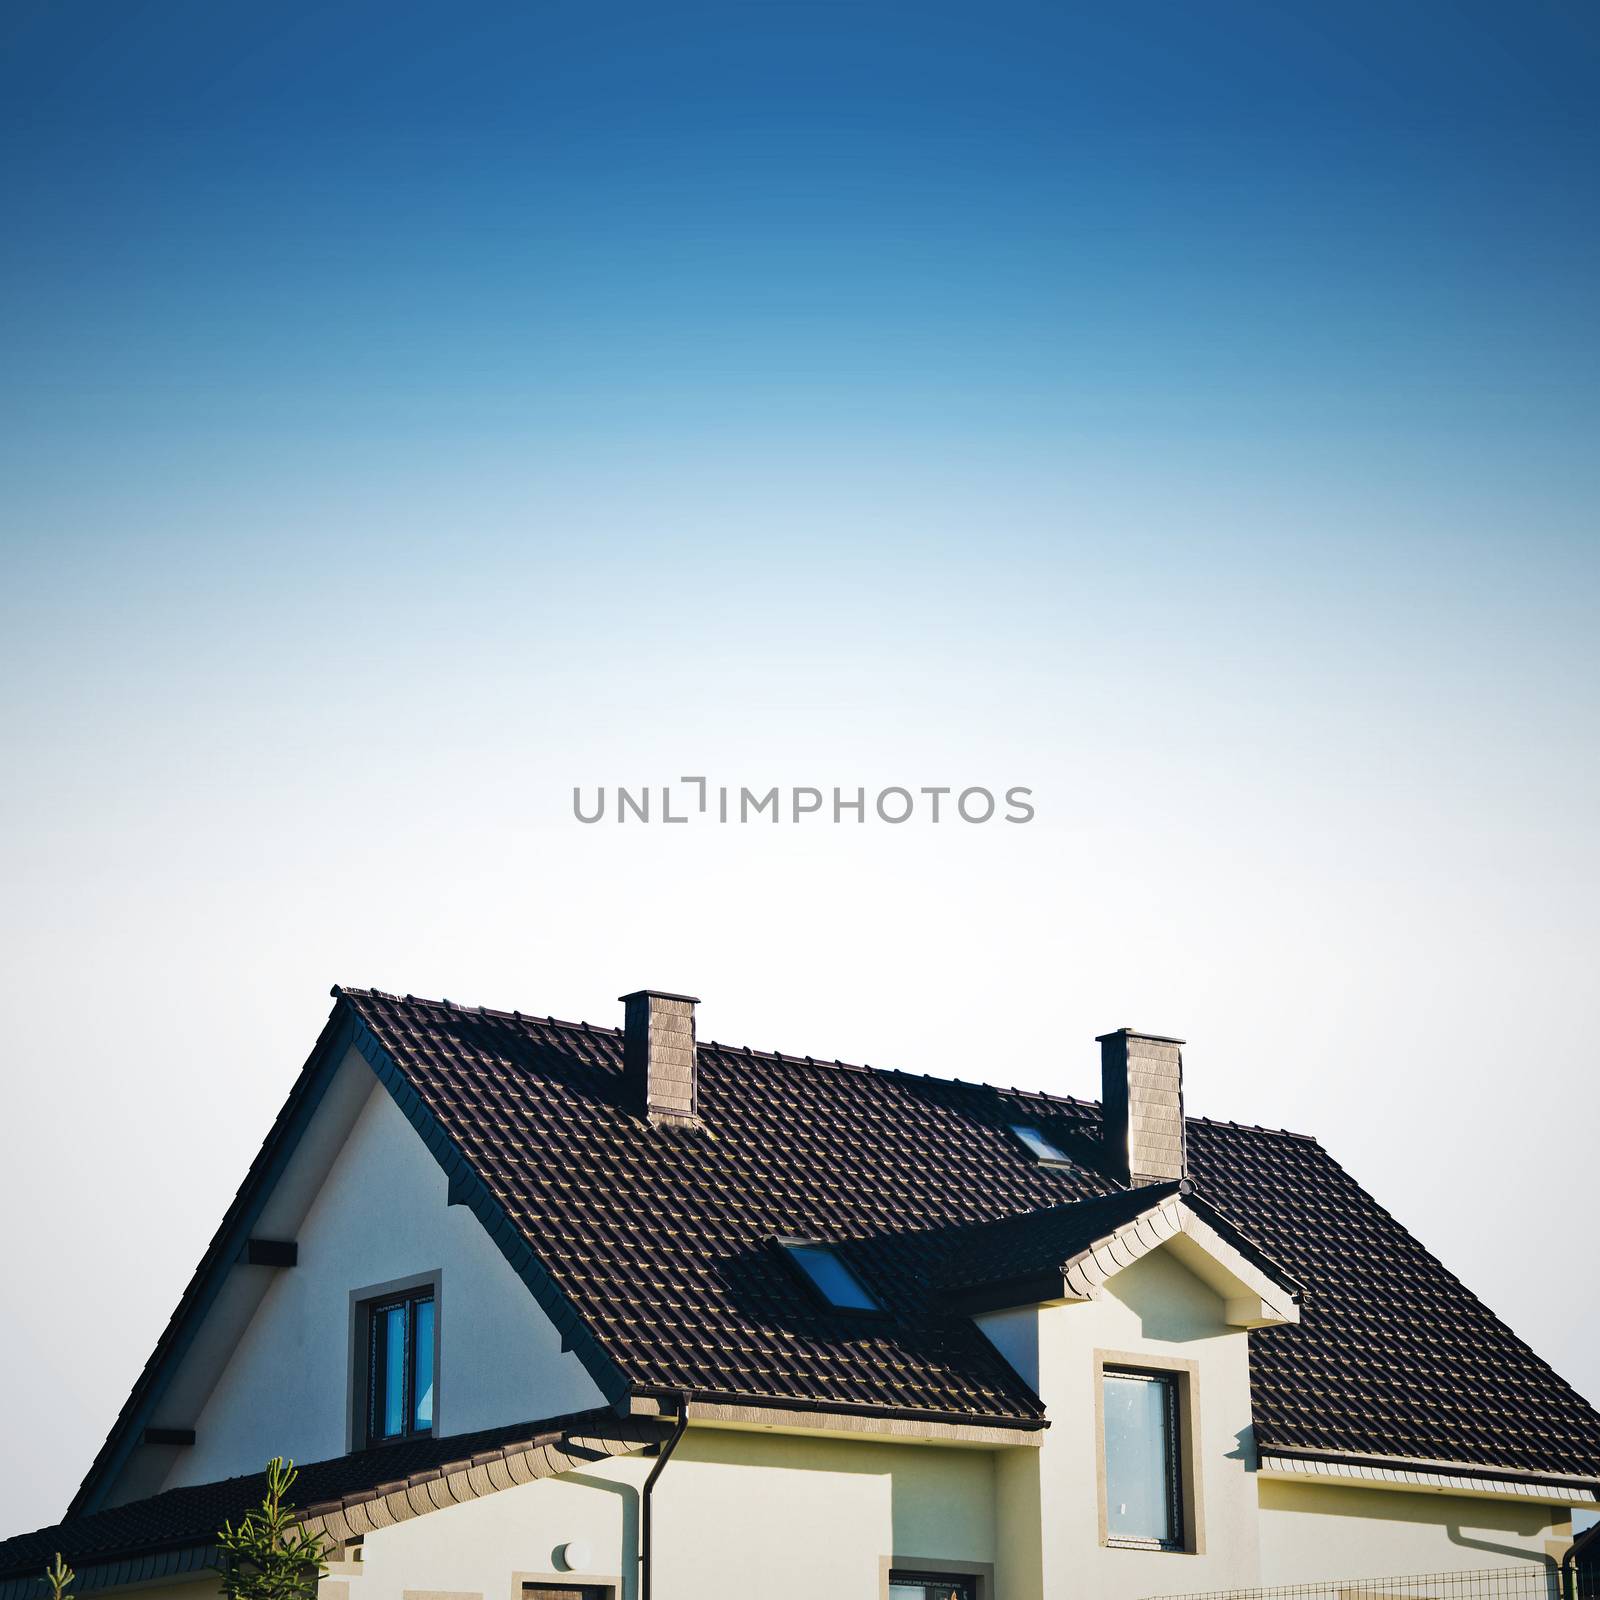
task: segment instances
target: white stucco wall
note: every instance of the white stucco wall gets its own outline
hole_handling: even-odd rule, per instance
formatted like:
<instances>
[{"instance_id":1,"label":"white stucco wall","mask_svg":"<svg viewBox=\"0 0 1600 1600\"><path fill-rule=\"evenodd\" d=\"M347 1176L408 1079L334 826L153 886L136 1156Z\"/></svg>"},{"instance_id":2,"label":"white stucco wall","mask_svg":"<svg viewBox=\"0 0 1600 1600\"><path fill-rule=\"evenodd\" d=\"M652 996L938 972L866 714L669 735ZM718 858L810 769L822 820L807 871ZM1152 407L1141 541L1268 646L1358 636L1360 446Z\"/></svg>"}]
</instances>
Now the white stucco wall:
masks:
<instances>
[{"instance_id":1,"label":"white stucco wall","mask_svg":"<svg viewBox=\"0 0 1600 1600\"><path fill-rule=\"evenodd\" d=\"M1047 1498L1043 1526L1037 1515L1040 1481L1059 1476L1040 1449L997 1451L695 1427L686 1436L655 1490L656 1600L879 1600L887 1562L946 1563L960 1570L993 1568L995 1583L986 1600L1029 1600L1069 1595L1078 1600L1187 1591L1197 1572L1205 1590L1236 1552L1222 1551L1214 1559L1108 1550L1089 1560L1060 1531L1077 1509ZM340 1568L324 1586L324 1600L520 1600L522 1582L620 1584L623 1600L636 1600L639 1493L653 1461L643 1455L613 1459L392 1526L367 1536L360 1565ZM1260 1490L1261 1584L1506 1566L1543 1557L1552 1512L1536 1505L1255 1479L1249 1487ZM203 1600L215 1586L204 1581L137 1591L144 1600ZM558 1565L556 1551L571 1541L588 1545L589 1560L575 1572Z\"/></svg>"},{"instance_id":2,"label":"white stucco wall","mask_svg":"<svg viewBox=\"0 0 1600 1600\"><path fill-rule=\"evenodd\" d=\"M365 1537L360 1577L349 1581L348 1600L401 1600L406 1592L480 1596L487 1600L521 1600L520 1580L614 1582L622 1577L637 1537L638 1493L652 1462L643 1456L605 1459L582 1471L503 1491L383 1529ZM589 1547L590 1560L580 1573L569 1573L555 1564L558 1546L580 1541Z\"/></svg>"},{"instance_id":3,"label":"white stucco wall","mask_svg":"<svg viewBox=\"0 0 1600 1600\"><path fill-rule=\"evenodd\" d=\"M348 1449L351 1408L351 1291L437 1271L440 1347L435 1425L442 1434L459 1433L601 1405L604 1398L575 1355L561 1350L559 1336L469 1209L447 1206L447 1181L436 1161L362 1058L353 1050L338 1070L365 1099L297 1230L299 1265L276 1273L195 1419L196 1445L177 1454L164 1488L258 1470L275 1453L310 1462L338 1455ZM295 1160L319 1159L311 1145Z\"/></svg>"},{"instance_id":4,"label":"white stucco wall","mask_svg":"<svg viewBox=\"0 0 1600 1600\"><path fill-rule=\"evenodd\" d=\"M1532 1502L1279 1481L1263 1478L1259 1483L1261 1510L1261 1567L1263 1583L1284 1584L1332 1578L1362 1578L1504 1567L1545 1562L1554 1524L1569 1513Z\"/></svg>"},{"instance_id":5,"label":"white stucco wall","mask_svg":"<svg viewBox=\"0 0 1600 1600\"><path fill-rule=\"evenodd\" d=\"M986 1333L1038 1390L1052 1420L1035 1472L1026 1462L1006 1462L1000 1470L1000 1522L1018 1551L1018 1571L1027 1560L1028 1496L1038 1494L1038 1594L1049 1600L1134 1600L1147 1595L1254 1585L1258 1580L1258 1508L1251 1441L1247 1335L1224 1321L1221 1299L1162 1246L1110 1280L1099 1300L1009 1312L979 1319ZM1141 1355L1195 1363L1200 1428L1195 1456L1200 1478L1204 1553L1147 1551L1103 1546L1098 1512L1101 1453L1095 1429L1095 1352L1137 1365Z\"/></svg>"},{"instance_id":6,"label":"white stucco wall","mask_svg":"<svg viewBox=\"0 0 1600 1600\"><path fill-rule=\"evenodd\" d=\"M1053 1600L1089 1595L1105 1600L1323 1580L1480 1569L1548 1560L1564 1510L1530 1502L1279 1481L1257 1475L1250 1421L1247 1335L1223 1322L1221 1301L1165 1250L1159 1250L1110 1280L1100 1301L1010 1312L980 1319L986 1333L1043 1397L1053 1422L1036 1462L1014 1451L997 1462L997 1524L1013 1570L1020 1574L1033 1562L1037 1573L1031 1593ZM1193 1361L1197 1364L1204 1555L1103 1548L1098 1521L1100 1455L1094 1424L1093 1382L1097 1349L1136 1359L1142 1354ZM1029 1530L1030 1501L1042 1507L1036 1533Z\"/></svg>"},{"instance_id":7,"label":"white stucco wall","mask_svg":"<svg viewBox=\"0 0 1600 1600\"><path fill-rule=\"evenodd\" d=\"M885 1557L989 1566L996 1558L994 1453L971 1449L767 1434L692 1426L654 1491L656 1600L879 1600ZM367 1536L361 1577L350 1584L349 1600L403 1600L405 1590L512 1600L515 1578L562 1582L553 1552L568 1541L587 1541L592 1556L584 1574L594 1583L624 1577L627 1600L633 1597L639 1490L652 1462L628 1456L416 1519ZM1000 1589L1001 1600L1028 1600L1026 1589Z\"/></svg>"},{"instance_id":8,"label":"white stucco wall","mask_svg":"<svg viewBox=\"0 0 1600 1600\"><path fill-rule=\"evenodd\" d=\"M692 1431L685 1441L687 1460L674 1459L655 1496L661 1531L657 1589L662 1600L696 1600L716 1574L739 1575L721 1593L799 1600L822 1594L855 1600L877 1600L882 1558L991 1565L996 1559L994 1453L968 1448L709 1431Z\"/></svg>"}]
</instances>

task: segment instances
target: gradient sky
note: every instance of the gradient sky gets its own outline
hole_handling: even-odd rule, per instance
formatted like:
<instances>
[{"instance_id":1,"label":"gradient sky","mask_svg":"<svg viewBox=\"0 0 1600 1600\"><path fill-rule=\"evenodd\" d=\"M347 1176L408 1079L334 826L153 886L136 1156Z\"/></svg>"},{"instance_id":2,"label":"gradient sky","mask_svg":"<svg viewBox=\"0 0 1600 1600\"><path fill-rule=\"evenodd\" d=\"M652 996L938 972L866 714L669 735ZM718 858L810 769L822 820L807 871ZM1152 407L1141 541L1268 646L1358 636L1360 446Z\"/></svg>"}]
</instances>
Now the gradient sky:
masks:
<instances>
[{"instance_id":1,"label":"gradient sky","mask_svg":"<svg viewBox=\"0 0 1600 1600\"><path fill-rule=\"evenodd\" d=\"M10 2L0 12L0 750L0 994L6 1017L0 1187L12 1291L0 1330L11 1442L0 1471L4 1532L60 1514L320 1026L334 980L616 1023L616 994L646 984L699 993L706 1037L1070 1092L1098 1092L1094 1033L1126 1023L1184 1035L1192 1110L1311 1131L1557 1367L1600 1400L1596 1274L1562 1275L1591 1246L1596 1090L1600 531L1600 21L1583 5L238 5ZM667 783L686 772L740 785L1029 784L1039 815L1028 827L581 828L569 819L572 785Z\"/></svg>"}]
</instances>

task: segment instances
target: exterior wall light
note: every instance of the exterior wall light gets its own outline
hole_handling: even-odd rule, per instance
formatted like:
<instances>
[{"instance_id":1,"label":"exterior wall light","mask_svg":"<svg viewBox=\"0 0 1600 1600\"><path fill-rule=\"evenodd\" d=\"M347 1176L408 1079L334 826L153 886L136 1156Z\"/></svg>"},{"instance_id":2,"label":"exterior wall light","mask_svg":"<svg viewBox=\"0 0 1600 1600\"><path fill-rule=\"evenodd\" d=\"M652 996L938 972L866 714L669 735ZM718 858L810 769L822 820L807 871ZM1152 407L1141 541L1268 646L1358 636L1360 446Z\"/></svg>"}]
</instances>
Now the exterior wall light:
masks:
<instances>
[{"instance_id":1,"label":"exterior wall light","mask_svg":"<svg viewBox=\"0 0 1600 1600\"><path fill-rule=\"evenodd\" d=\"M554 1563L558 1570L571 1572L589 1570L591 1559L590 1547L586 1541L578 1540L558 1545L553 1553Z\"/></svg>"}]
</instances>

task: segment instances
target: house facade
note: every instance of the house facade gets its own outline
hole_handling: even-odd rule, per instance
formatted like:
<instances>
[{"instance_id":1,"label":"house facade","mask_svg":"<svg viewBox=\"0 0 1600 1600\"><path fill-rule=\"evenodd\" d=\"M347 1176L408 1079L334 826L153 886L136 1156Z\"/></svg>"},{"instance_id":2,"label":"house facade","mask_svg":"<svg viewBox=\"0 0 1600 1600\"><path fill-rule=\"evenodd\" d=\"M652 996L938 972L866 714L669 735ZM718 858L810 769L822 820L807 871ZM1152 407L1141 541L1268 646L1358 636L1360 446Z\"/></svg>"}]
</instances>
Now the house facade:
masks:
<instances>
[{"instance_id":1,"label":"house facade","mask_svg":"<svg viewBox=\"0 0 1600 1600\"><path fill-rule=\"evenodd\" d=\"M62 1524L0 1542L0 1600L34 1600L56 1549L77 1569L79 1594L138 1589L155 1600L199 1600L216 1590L215 1531L258 1501L269 1456L300 1463L295 1503L335 1546L323 1600L931 1600L1109 1600L1496 1569L1542 1583L1570 1550L1572 1508L1600 1505L1600 1417L1374 1202L1312 1139L1184 1116L1181 1042L1124 1028L1100 1039L1102 1099L1091 1102L697 1042L694 999L645 990L626 997L623 1029L340 989L328 1025Z\"/></svg>"}]
</instances>

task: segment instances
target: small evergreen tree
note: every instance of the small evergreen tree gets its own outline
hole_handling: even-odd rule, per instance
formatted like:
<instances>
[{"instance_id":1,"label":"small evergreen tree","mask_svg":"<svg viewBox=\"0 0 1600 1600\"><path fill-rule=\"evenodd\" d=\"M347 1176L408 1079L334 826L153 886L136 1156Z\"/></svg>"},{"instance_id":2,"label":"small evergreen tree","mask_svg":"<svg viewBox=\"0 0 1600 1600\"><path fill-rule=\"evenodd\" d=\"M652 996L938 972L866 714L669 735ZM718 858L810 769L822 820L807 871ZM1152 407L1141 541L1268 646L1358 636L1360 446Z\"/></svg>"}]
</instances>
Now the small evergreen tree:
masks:
<instances>
[{"instance_id":1,"label":"small evergreen tree","mask_svg":"<svg viewBox=\"0 0 1600 1600\"><path fill-rule=\"evenodd\" d=\"M50 1588L51 1600L72 1600L71 1587L75 1580L76 1575L73 1570L64 1563L60 1552L56 1552L51 1566L46 1569L45 1575Z\"/></svg>"},{"instance_id":2,"label":"small evergreen tree","mask_svg":"<svg viewBox=\"0 0 1600 1600\"><path fill-rule=\"evenodd\" d=\"M266 1467L267 1493L261 1507L246 1514L236 1529L228 1522L218 1533L217 1544L221 1554L222 1593L230 1600L315 1600L318 1581L326 1572L327 1542L320 1533L308 1533L298 1522L286 1498L297 1476L293 1463L275 1456Z\"/></svg>"}]
</instances>

